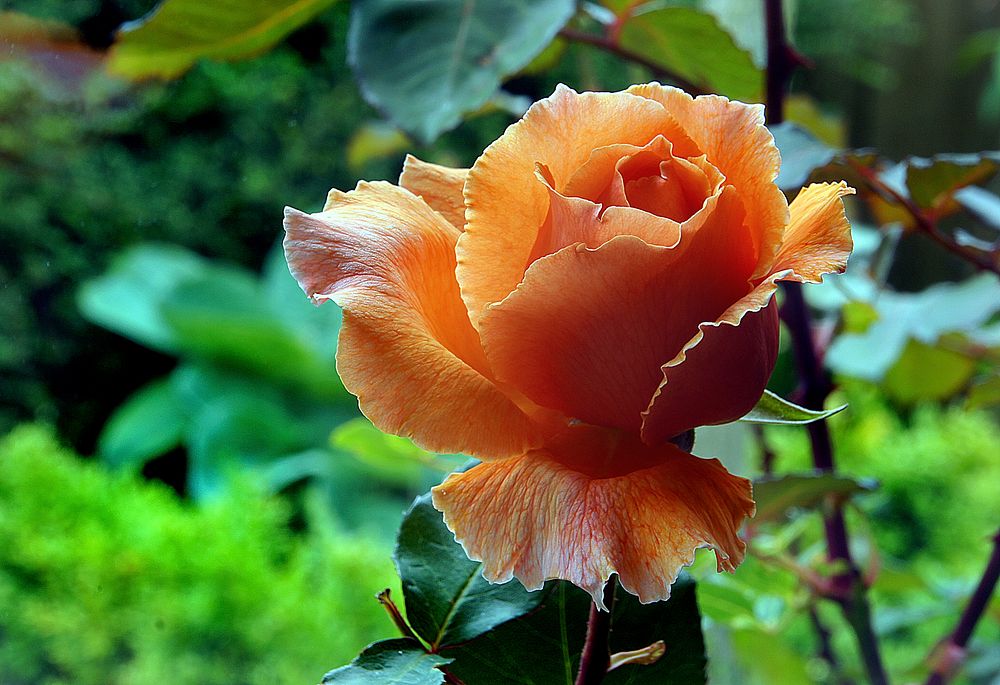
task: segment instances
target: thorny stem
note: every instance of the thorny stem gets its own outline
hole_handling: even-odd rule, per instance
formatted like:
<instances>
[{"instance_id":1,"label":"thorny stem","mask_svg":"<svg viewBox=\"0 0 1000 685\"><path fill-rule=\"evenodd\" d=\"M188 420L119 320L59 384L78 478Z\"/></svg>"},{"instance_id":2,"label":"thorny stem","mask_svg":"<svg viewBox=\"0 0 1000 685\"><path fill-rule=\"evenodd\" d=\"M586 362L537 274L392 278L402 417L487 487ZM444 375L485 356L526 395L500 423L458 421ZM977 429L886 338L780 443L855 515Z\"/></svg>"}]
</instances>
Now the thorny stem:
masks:
<instances>
[{"instance_id":1,"label":"thorny stem","mask_svg":"<svg viewBox=\"0 0 1000 685\"><path fill-rule=\"evenodd\" d=\"M944 685L950 681L964 656L965 648L978 622L984 613L1000 578L1000 528L993 537L993 548L992 553L978 585L965 608L954 630L941 647L941 653L945 658L938 659L925 685Z\"/></svg>"},{"instance_id":2,"label":"thorny stem","mask_svg":"<svg viewBox=\"0 0 1000 685\"><path fill-rule=\"evenodd\" d=\"M913 201L881 180L875 171L852 160L847 161L864 180L871 189L904 209L912 218L916 228L946 250L979 269L1000 275L1000 261L991 258L988 254L974 250L957 242L939 228L933 215L927 212Z\"/></svg>"},{"instance_id":3,"label":"thorny stem","mask_svg":"<svg viewBox=\"0 0 1000 685\"><path fill-rule=\"evenodd\" d=\"M851 555L847 530L842 507L839 503L833 503L823 521L830 561L841 562L842 570L833 578L828 596L838 603L855 635L866 671L872 685L887 685L888 681L873 628L865 584ZM804 392L804 406L820 410L831 388L813 338L811 318L799 283L783 283L785 298L782 314L789 329ZM781 0L764 0L768 62L766 74L767 114L769 124L780 123L783 119L784 100L789 79L799 60L787 41ZM808 425L814 465L819 471L831 473L835 470L833 447L826 420L820 420Z\"/></svg>"},{"instance_id":4,"label":"thorny stem","mask_svg":"<svg viewBox=\"0 0 1000 685\"><path fill-rule=\"evenodd\" d=\"M591 605L587 628L586 637L575 685L599 685L607 673L610 663L609 635L611 626L611 618L614 606L616 580L612 578L605 584L603 600L608 611L601 611L595 603Z\"/></svg>"},{"instance_id":5,"label":"thorny stem","mask_svg":"<svg viewBox=\"0 0 1000 685\"><path fill-rule=\"evenodd\" d=\"M701 87L679 75L666 69L652 60L621 46L610 34L602 35L597 35L568 28L563 28L558 35L570 41L591 45L625 60L642 66L653 72L657 77L669 81L693 95L703 94L707 92Z\"/></svg>"}]
</instances>

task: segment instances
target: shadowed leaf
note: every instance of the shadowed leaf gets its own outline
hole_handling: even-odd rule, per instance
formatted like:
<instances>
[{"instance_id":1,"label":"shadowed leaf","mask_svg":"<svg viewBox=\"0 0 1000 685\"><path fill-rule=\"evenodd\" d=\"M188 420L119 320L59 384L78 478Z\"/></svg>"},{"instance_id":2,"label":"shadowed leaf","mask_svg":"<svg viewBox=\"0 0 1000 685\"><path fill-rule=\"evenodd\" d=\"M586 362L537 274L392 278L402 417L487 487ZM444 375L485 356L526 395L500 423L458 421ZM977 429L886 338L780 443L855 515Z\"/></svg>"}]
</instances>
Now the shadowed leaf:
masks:
<instances>
[{"instance_id":1,"label":"shadowed leaf","mask_svg":"<svg viewBox=\"0 0 1000 685\"><path fill-rule=\"evenodd\" d=\"M753 521L757 523L779 519L791 508L813 508L821 504L827 496L834 495L842 498L856 493L873 490L875 486L874 482L855 479L847 476L815 473L791 474L775 478L762 478L754 481L753 490L757 511Z\"/></svg>"},{"instance_id":2,"label":"shadowed leaf","mask_svg":"<svg viewBox=\"0 0 1000 685\"><path fill-rule=\"evenodd\" d=\"M542 600L542 592L527 592L520 583L491 584L481 576L481 563L469 560L444 523L441 513L432 507L429 494L416 500L404 516L400 529L394 557L402 581L407 617L415 632L432 646L437 647L468 641L504 622L533 610Z\"/></svg>"},{"instance_id":3,"label":"shadowed leaf","mask_svg":"<svg viewBox=\"0 0 1000 685\"><path fill-rule=\"evenodd\" d=\"M463 114L479 108L491 97L505 77L523 68L545 48L574 11L573 0L493 0L484 3L473 0L369 0L353 4L348 39L348 58L358 78L364 97L398 126L426 142L458 124Z\"/></svg>"}]
</instances>

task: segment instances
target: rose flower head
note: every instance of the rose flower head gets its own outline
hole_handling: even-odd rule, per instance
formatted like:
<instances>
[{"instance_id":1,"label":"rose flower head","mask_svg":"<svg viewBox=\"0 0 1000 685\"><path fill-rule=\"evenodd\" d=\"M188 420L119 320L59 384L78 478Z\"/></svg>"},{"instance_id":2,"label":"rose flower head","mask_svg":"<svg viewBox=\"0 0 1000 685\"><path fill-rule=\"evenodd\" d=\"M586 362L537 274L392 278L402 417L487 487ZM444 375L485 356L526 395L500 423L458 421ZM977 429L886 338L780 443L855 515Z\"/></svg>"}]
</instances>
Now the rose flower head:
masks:
<instances>
[{"instance_id":1,"label":"rose flower head","mask_svg":"<svg viewBox=\"0 0 1000 685\"><path fill-rule=\"evenodd\" d=\"M680 90L653 83L614 93L577 93L563 86L533 106L479 157L471 169L451 169L408 158L398 184L360 182L353 192L330 191L324 211L312 215L287 208L285 252L292 274L316 304L333 298L344 310L337 362L345 386L358 397L361 410L379 429L407 437L428 450L472 455L482 462L433 489L433 502L470 557L483 562L483 576L498 583L515 577L532 590L550 578L566 579L589 592L598 604L611 574L644 603L667 598L680 568L692 562L696 547L714 548L720 570L734 570L746 553L736 531L754 509L750 481L732 475L716 460L701 459L680 449L670 440L698 426L731 422L746 414L761 396L776 361L780 325L774 296L778 281L818 282L824 273L843 271L853 244L841 197L854 192L844 183L810 185L789 204L775 183L781 158L763 121L763 108L709 95L693 98Z\"/></svg>"}]
</instances>

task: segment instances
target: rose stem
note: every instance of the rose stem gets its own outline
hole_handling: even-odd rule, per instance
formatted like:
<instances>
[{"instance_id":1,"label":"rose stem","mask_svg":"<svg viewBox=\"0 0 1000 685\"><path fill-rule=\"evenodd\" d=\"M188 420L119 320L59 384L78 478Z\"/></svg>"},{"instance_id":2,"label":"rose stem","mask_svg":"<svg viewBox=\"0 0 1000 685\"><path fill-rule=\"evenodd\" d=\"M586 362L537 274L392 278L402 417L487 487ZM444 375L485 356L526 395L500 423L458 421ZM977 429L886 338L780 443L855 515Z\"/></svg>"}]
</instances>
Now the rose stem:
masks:
<instances>
[{"instance_id":1,"label":"rose stem","mask_svg":"<svg viewBox=\"0 0 1000 685\"><path fill-rule=\"evenodd\" d=\"M610 660L609 636L611 625L611 618L614 606L616 579L612 578L605 584L603 599L607 611L600 610L595 603L591 604L585 641L575 685L599 685L603 680L607 672Z\"/></svg>"},{"instance_id":2,"label":"rose stem","mask_svg":"<svg viewBox=\"0 0 1000 685\"><path fill-rule=\"evenodd\" d=\"M838 604L855 635L866 671L872 685L888 685L888 680L873 627L866 586L851 555L846 524L841 504L835 502L823 518L829 559L840 564L841 569L833 578L827 596ZM794 353L804 392L805 407L820 409L831 389L813 340L811 318L799 283L784 282L783 286L785 297L782 313L791 335ZM781 0L764 0L768 60L766 74L766 110L769 125L783 121L785 95L791 73L802 60L790 47L787 41ZM835 465L832 441L825 419L808 425L814 465L818 471L834 473Z\"/></svg>"},{"instance_id":3,"label":"rose stem","mask_svg":"<svg viewBox=\"0 0 1000 685\"><path fill-rule=\"evenodd\" d=\"M993 548L992 553L978 585L965 608L955 628L940 649L945 658L939 659L925 685L943 685L951 680L954 674L956 663L947 657L950 653L964 656L964 650L978 622L984 613L1000 578L1000 528L993 537Z\"/></svg>"}]
</instances>

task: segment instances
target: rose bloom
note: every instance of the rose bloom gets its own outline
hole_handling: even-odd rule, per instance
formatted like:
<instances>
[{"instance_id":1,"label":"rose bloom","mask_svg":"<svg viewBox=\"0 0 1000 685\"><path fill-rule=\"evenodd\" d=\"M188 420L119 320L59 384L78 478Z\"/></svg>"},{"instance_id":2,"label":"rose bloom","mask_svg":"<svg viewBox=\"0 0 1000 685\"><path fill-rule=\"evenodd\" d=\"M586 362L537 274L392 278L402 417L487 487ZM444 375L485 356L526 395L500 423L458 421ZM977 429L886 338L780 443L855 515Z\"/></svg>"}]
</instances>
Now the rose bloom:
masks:
<instances>
[{"instance_id":1,"label":"rose bloom","mask_svg":"<svg viewBox=\"0 0 1000 685\"><path fill-rule=\"evenodd\" d=\"M694 97L654 82L616 93L577 93L564 86L532 107L479 157L471 169L450 169L408 157L398 184L361 182L351 193L332 190L320 214L287 209L285 249L291 272L316 304L332 298L345 310L337 361L344 382L373 424L435 452L471 454L482 462L433 489L433 502L471 559L482 560L484 577L499 583L516 577L530 590L553 578L568 580L589 592L600 606L604 584L616 572L622 586L645 603L666 598L681 567L692 562L696 547L714 548L720 570L734 570L746 553L736 531L754 509L750 481L732 475L717 461L693 457L670 440L698 426L730 422L746 414L760 397L775 364L779 333L776 281L818 282L824 273L844 270L852 245L841 197L854 191L843 183L810 185L789 205L775 182L781 159L763 119L763 108L712 96Z\"/></svg>"}]
</instances>

